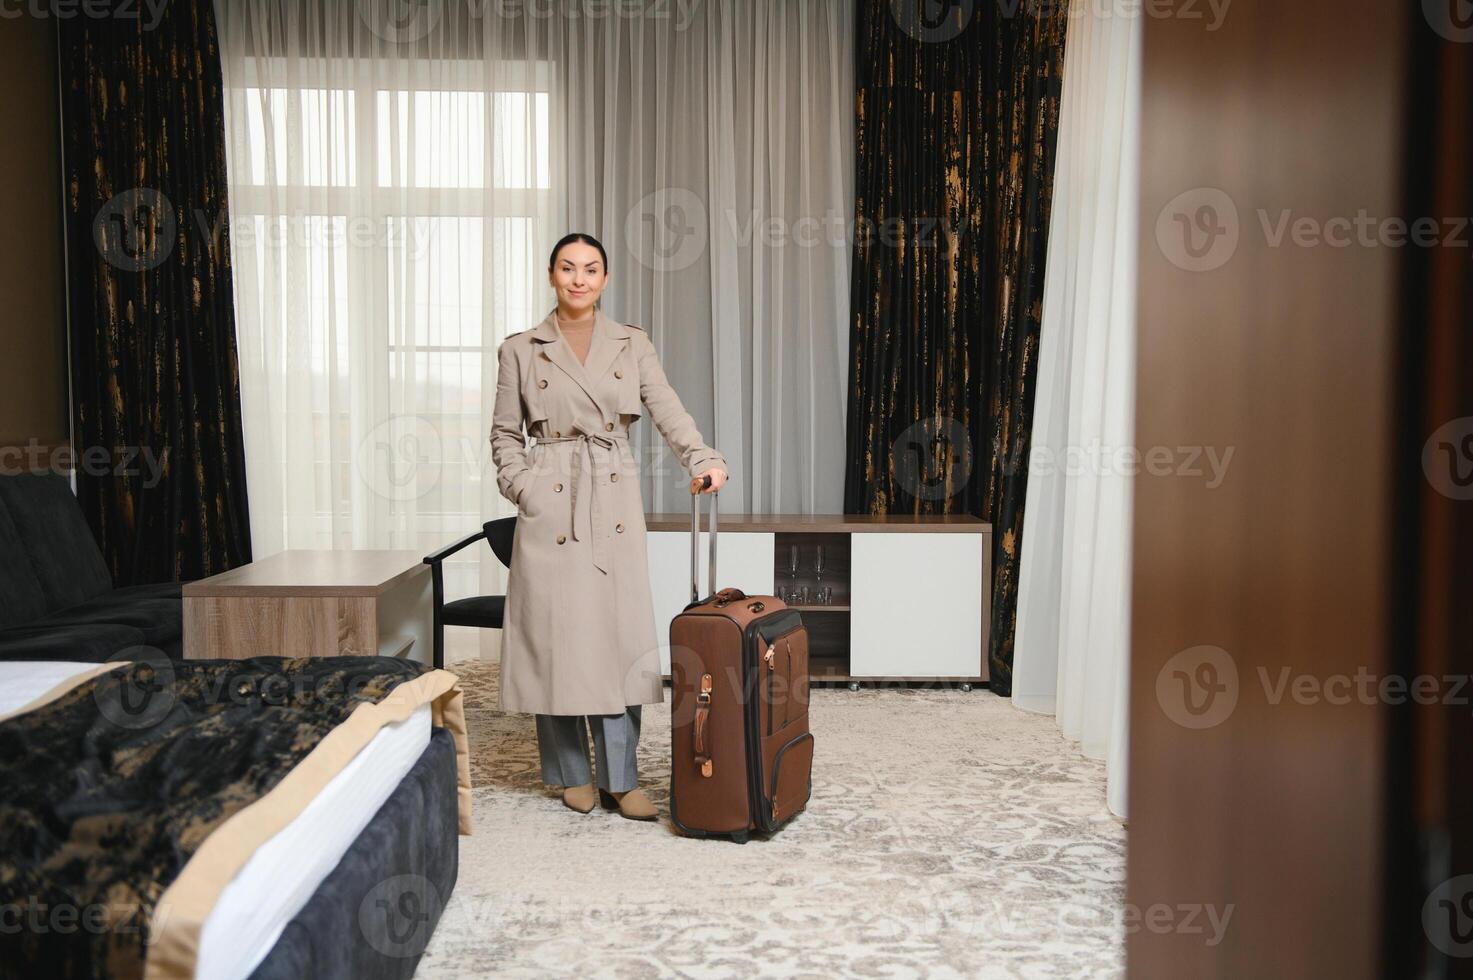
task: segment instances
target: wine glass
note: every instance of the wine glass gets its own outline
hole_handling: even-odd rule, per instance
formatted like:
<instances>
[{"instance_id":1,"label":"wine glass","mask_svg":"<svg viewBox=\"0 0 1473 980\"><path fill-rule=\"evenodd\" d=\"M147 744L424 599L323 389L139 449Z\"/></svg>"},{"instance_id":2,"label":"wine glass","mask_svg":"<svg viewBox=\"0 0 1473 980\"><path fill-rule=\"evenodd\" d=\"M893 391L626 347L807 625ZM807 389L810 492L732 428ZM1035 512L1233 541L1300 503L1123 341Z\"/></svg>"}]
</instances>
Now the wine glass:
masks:
<instances>
[{"instance_id":1,"label":"wine glass","mask_svg":"<svg viewBox=\"0 0 1473 980\"><path fill-rule=\"evenodd\" d=\"M825 566L825 550L823 545L816 545L815 561L814 564L816 579L821 580L821 576Z\"/></svg>"}]
</instances>

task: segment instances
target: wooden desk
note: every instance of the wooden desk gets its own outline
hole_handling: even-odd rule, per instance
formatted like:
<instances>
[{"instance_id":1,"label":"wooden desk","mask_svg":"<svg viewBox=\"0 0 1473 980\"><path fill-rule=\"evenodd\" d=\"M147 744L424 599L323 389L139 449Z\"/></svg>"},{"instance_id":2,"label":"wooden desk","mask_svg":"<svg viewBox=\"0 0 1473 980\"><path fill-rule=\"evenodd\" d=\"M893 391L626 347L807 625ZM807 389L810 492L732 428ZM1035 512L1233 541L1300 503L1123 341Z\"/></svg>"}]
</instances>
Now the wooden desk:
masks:
<instances>
[{"instance_id":1,"label":"wooden desk","mask_svg":"<svg viewBox=\"0 0 1473 980\"><path fill-rule=\"evenodd\" d=\"M257 656L317 656L366 655L401 656L429 664L432 657L432 576L420 552L402 551L342 550L338 551L289 551L183 586L185 659L241 659Z\"/></svg>"}]
</instances>

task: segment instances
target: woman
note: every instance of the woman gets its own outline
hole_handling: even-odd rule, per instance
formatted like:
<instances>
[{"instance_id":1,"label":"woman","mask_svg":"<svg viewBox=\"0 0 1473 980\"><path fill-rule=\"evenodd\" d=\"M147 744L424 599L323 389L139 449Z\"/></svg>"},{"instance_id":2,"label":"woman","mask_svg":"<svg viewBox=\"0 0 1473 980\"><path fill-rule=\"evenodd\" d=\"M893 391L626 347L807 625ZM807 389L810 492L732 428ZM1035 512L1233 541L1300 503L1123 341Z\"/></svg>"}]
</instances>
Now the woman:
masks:
<instances>
[{"instance_id":1,"label":"woman","mask_svg":"<svg viewBox=\"0 0 1473 980\"><path fill-rule=\"evenodd\" d=\"M518 519L508 583L501 653L501 710L535 713L543 781L562 788L565 805L587 814L597 801L631 819L654 819L656 809L636 784L636 754L642 704L664 701L647 559L642 495L626 429L647 409L657 428L691 476L693 493L708 475L712 494L727 480L726 458L707 445L665 377L652 341L642 329L618 323L596 308L609 277L607 254L597 239L576 232L560 240L551 253L548 275L558 306L536 327L509 336L498 348L498 378L490 440L500 493L518 506ZM587 735L593 729L598 797L587 758ZM536 443L525 447L523 426Z\"/></svg>"}]
</instances>

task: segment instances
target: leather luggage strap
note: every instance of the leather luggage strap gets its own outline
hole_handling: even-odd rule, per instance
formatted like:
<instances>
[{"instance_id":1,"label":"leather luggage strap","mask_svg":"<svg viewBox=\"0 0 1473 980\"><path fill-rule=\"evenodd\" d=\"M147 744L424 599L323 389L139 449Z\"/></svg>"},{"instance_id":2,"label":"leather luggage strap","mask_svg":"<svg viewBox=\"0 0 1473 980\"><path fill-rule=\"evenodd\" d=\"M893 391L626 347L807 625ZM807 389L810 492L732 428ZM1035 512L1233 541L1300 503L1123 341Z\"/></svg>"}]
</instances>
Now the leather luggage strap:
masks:
<instances>
[{"instance_id":1,"label":"leather luggage strap","mask_svg":"<svg viewBox=\"0 0 1473 980\"><path fill-rule=\"evenodd\" d=\"M701 676L700 688L697 698L693 731L694 749L694 759L703 777L711 777L713 763L708 751L708 736L707 732L711 701L711 693L713 686L712 674L706 673Z\"/></svg>"}]
</instances>

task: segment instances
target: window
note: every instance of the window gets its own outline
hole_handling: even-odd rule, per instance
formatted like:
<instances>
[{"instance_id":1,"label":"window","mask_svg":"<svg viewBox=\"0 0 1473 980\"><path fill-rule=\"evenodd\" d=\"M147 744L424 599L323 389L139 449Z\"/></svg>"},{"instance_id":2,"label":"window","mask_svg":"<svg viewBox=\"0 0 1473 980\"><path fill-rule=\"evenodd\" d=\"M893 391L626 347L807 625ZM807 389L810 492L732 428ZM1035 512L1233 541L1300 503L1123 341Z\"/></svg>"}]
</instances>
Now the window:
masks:
<instances>
[{"instance_id":1,"label":"window","mask_svg":"<svg viewBox=\"0 0 1473 980\"><path fill-rule=\"evenodd\" d=\"M393 85L364 83L362 65L260 59L245 66L248 85L229 94L248 141L241 173L231 176L238 291L269 376L281 383L268 397L288 497L307 493L291 461L311 458L311 506L286 504L287 540L297 547L417 547L478 526L491 470L487 443L497 343L542 315L533 306L543 288L534 253L550 203L549 101L546 64L499 65L489 85L482 63L430 62L392 65ZM385 452L407 473L386 492L355 476L355 467L378 468ZM385 521L395 540L365 542L353 533L366 507ZM394 442L414 435L419 444L377 445L382 431Z\"/></svg>"}]
</instances>

